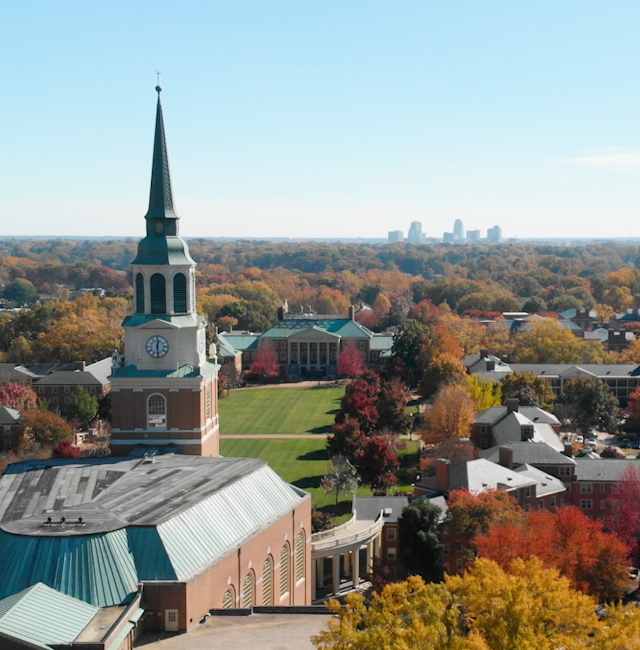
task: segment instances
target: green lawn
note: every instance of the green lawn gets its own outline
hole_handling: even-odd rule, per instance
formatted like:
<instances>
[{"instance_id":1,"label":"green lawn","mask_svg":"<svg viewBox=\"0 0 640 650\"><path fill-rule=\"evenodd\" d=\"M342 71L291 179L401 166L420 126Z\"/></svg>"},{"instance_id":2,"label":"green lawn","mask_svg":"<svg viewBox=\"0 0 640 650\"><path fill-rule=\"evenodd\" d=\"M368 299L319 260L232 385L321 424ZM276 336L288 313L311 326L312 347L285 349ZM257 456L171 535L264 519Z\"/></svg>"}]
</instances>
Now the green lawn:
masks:
<instances>
[{"instance_id":1,"label":"green lawn","mask_svg":"<svg viewBox=\"0 0 640 650\"><path fill-rule=\"evenodd\" d=\"M326 447L326 439L322 437L317 439L221 439L221 455L229 457L248 457L264 459L281 476L287 481L311 493L313 505L319 508L325 508L333 512L342 513L346 510L350 511L350 499L341 499L339 506L335 508L335 497L324 493L320 486L320 481L326 473L328 458ZM416 465L418 442L407 442L407 448L400 453L401 465ZM361 487L357 493L366 496L372 494L370 489ZM410 484L400 485L398 489L410 489Z\"/></svg>"},{"instance_id":2,"label":"green lawn","mask_svg":"<svg viewBox=\"0 0 640 650\"><path fill-rule=\"evenodd\" d=\"M325 434L330 433L340 400L344 394L344 388L322 387L314 388L269 388L243 389L232 391L229 396L220 400L219 406L221 435L269 434L299 434L312 433Z\"/></svg>"}]
</instances>

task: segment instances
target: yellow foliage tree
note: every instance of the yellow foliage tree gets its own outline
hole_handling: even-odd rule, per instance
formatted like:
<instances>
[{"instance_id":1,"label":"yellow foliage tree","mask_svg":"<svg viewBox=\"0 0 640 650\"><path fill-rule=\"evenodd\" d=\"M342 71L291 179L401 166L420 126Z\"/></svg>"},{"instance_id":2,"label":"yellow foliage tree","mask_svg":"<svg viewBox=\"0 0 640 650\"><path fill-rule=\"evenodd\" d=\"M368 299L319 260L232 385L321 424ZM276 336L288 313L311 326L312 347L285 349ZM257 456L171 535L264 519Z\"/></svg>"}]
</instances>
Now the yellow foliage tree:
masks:
<instances>
[{"instance_id":1,"label":"yellow foliage tree","mask_svg":"<svg viewBox=\"0 0 640 650\"><path fill-rule=\"evenodd\" d=\"M484 380L476 374L466 377L465 383L468 391L475 404L476 411L482 411L495 406L500 406L502 403L502 385L498 382L494 382L490 380Z\"/></svg>"},{"instance_id":2,"label":"yellow foliage tree","mask_svg":"<svg viewBox=\"0 0 640 650\"><path fill-rule=\"evenodd\" d=\"M433 404L425 413L423 426L420 433L426 443L431 444L452 438L464 438L469 436L471 426L475 417L475 404L466 387L456 384L450 384L443 387L436 396Z\"/></svg>"},{"instance_id":3,"label":"yellow foliage tree","mask_svg":"<svg viewBox=\"0 0 640 650\"><path fill-rule=\"evenodd\" d=\"M371 604L367 607L364 596L353 594L346 597L344 606L334 599L327 604L337 618L329 621L328 629L311 638L314 645L321 650L558 650L638 650L640 646L640 610L633 606L623 607L619 605L609 607L604 621L596 616L594 599L570 587L570 582L553 569L545 569L538 558L515 561L509 573L491 561L479 559L462 576L447 576L443 584L425 584L420 577L411 577L407 581L388 585L380 593L374 594Z\"/></svg>"}]
</instances>

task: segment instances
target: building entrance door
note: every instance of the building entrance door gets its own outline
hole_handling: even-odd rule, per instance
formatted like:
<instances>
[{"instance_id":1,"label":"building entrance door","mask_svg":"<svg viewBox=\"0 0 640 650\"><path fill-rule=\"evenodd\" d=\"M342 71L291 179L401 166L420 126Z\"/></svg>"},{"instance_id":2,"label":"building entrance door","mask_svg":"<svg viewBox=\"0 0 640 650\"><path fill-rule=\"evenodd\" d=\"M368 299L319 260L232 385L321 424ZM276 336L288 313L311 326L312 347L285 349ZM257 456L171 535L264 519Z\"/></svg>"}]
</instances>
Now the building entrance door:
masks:
<instances>
[{"instance_id":1,"label":"building entrance door","mask_svg":"<svg viewBox=\"0 0 640 650\"><path fill-rule=\"evenodd\" d=\"M179 625L178 621L179 615L179 610L175 609L166 609L165 612L165 631L179 631Z\"/></svg>"}]
</instances>

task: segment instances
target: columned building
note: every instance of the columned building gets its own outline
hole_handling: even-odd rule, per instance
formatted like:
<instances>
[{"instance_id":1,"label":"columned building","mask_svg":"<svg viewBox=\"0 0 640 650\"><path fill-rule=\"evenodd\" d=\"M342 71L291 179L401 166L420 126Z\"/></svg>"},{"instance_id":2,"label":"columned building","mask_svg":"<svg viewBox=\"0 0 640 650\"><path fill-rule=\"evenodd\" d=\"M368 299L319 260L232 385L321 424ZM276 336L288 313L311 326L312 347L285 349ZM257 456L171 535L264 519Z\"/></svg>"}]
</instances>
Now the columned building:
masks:
<instances>
[{"instance_id":1,"label":"columned building","mask_svg":"<svg viewBox=\"0 0 640 650\"><path fill-rule=\"evenodd\" d=\"M124 359L114 359L111 382L113 420L112 437L112 454L125 455L138 445L152 448L173 445L182 453L216 457L219 453L217 394L218 365L207 362L206 337L206 320L196 313L195 284L195 263L190 255L187 243L179 236L178 217L174 207L159 85L149 208L146 217L146 236L139 242L137 255L132 264L134 291L134 314L124 319L125 350Z\"/></svg>"}]
</instances>

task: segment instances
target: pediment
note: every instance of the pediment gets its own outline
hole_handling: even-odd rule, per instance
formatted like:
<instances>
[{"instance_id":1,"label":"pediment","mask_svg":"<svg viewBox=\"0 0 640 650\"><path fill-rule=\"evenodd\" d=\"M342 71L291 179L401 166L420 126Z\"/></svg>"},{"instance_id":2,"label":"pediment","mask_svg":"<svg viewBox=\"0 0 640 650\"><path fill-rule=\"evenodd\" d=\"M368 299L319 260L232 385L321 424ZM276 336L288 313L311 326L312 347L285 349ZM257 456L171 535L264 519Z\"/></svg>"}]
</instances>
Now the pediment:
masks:
<instances>
[{"instance_id":1,"label":"pediment","mask_svg":"<svg viewBox=\"0 0 640 650\"><path fill-rule=\"evenodd\" d=\"M310 328L299 331L301 332L293 334L289 337L290 340L299 341L301 340L306 341L330 341L334 342L340 338L339 335L322 330L318 328Z\"/></svg>"},{"instance_id":2,"label":"pediment","mask_svg":"<svg viewBox=\"0 0 640 650\"><path fill-rule=\"evenodd\" d=\"M170 322L159 319L153 319L139 326L139 329L167 330L172 330L179 329L179 326Z\"/></svg>"},{"instance_id":3,"label":"pediment","mask_svg":"<svg viewBox=\"0 0 640 650\"><path fill-rule=\"evenodd\" d=\"M568 369L560 374L561 377L566 378L591 377L596 377L593 373L589 372L578 366L573 367Z\"/></svg>"}]
</instances>

